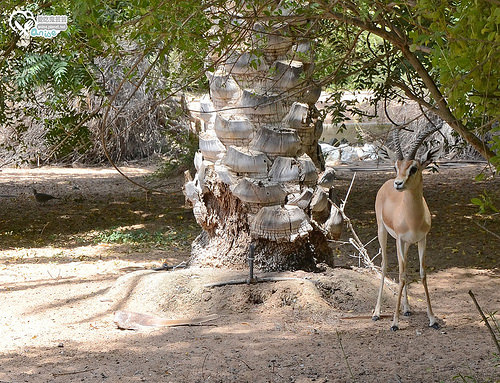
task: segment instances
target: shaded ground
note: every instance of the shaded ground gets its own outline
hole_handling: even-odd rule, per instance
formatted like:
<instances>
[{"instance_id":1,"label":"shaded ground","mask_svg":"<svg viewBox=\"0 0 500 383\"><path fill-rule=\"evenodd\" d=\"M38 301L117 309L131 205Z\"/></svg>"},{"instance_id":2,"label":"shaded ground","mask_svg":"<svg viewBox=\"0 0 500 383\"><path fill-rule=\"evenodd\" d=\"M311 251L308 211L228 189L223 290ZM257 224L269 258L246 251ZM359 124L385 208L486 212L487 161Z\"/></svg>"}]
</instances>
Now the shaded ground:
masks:
<instances>
[{"instance_id":1,"label":"shaded ground","mask_svg":"<svg viewBox=\"0 0 500 383\"><path fill-rule=\"evenodd\" d=\"M182 208L183 199L178 178L157 187L167 193L147 195L108 169L73 169L3 170L0 174L0 196L2 207L0 223L0 382L327 382L498 382L500 374L494 346L467 293L471 288L486 312L500 310L499 240L482 228L500 234L500 215L479 216L469 200L487 190L499 206L499 180L471 183L479 167L462 167L425 175L427 201L434 216L428 247L429 283L435 312L443 326L439 331L428 328L422 286L414 282L409 289L414 316L402 319L400 332L389 332L390 318L373 323L369 318L375 299L378 277L360 269L335 268L316 274L297 272L285 274L298 279L263 284L203 288L204 283L244 277L241 273L221 270L199 269L154 272L148 268L162 263L177 264L189 257L189 244L198 231L191 212ZM373 205L376 190L391 173L359 172L346 209L362 239L370 240L376 234ZM211 326L166 328L135 332L118 330L113 322L113 311L131 310L174 319L217 313L219 317ZM62 198L40 207L31 196L30 186ZM340 266L358 264L351 247L340 246L336 263ZM126 172L142 183L150 168L127 168ZM391 313L394 301L391 284L385 291L384 313ZM343 170L338 190L341 197L347 189L352 172ZM418 279L416 253L412 254L410 271L412 279ZM396 262L392 257L389 267L394 277ZM368 249L376 255L378 245L374 243Z\"/></svg>"},{"instance_id":2,"label":"shaded ground","mask_svg":"<svg viewBox=\"0 0 500 383\"><path fill-rule=\"evenodd\" d=\"M432 215L432 228L428 236L427 252L428 268L432 271L452 267L493 268L500 266L500 240L488 232L500 233L500 214L491 214L479 215L477 206L471 203L471 199L486 193L496 205L500 206L500 179L494 179L475 183L474 178L484 169L483 165L461 165L457 164L452 167L443 165L439 168L439 173L428 173L424 175L424 195ZM361 238L367 241L376 237L376 222L374 208L376 192L383 183L394 176L393 169L383 172L358 172L356 178L353 190L348 200L346 211ZM353 171L341 170L338 192L341 197L345 195L353 175ZM397 268L394 240L389 239L387 244L391 247L390 254L394 254L392 265ZM370 254L376 254L379 247L376 240L368 247ZM418 268L418 257L412 256L409 263ZM338 264L343 264L347 260L341 259Z\"/></svg>"}]
</instances>

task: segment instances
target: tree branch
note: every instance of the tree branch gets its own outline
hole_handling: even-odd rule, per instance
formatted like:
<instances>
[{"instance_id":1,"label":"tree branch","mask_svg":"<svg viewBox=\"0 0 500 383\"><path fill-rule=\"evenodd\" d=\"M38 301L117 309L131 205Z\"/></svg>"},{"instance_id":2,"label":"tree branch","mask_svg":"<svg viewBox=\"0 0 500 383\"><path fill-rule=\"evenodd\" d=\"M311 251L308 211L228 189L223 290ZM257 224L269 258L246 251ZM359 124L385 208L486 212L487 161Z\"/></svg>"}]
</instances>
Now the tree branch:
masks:
<instances>
[{"instance_id":1,"label":"tree branch","mask_svg":"<svg viewBox=\"0 0 500 383\"><path fill-rule=\"evenodd\" d=\"M413 93L409 87L402 83L394 80L392 79L388 79L387 82L390 86L396 87L402 90L408 98L414 101L428 109L431 110L435 111L437 109L436 105L433 105Z\"/></svg>"},{"instance_id":2,"label":"tree branch","mask_svg":"<svg viewBox=\"0 0 500 383\"><path fill-rule=\"evenodd\" d=\"M323 5L325 12L325 17L341 22L345 22L377 35L387 41L400 50L403 55L421 79L435 101L436 105L433 110L445 121L463 138L479 152L485 159L489 160L497 154L487 147L485 143L465 127L462 122L455 117L451 111L444 97L433 78L415 54L410 49L407 36L403 31L391 25L392 29L380 28L373 22L366 21L333 11L328 3L323 0L319 3ZM420 101L424 101L419 98Z\"/></svg>"},{"instance_id":3,"label":"tree branch","mask_svg":"<svg viewBox=\"0 0 500 383\"><path fill-rule=\"evenodd\" d=\"M484 142L466 128L461 121L456 118L450 110L446 101L432 77L421 62L409 48L406 44L401 47L402 52L422 80L436 102L438 108L434 109L436 113L445 121L470 144L486 159L489 160L496 154L488 148Z\"/></svg>"}]
</instances>

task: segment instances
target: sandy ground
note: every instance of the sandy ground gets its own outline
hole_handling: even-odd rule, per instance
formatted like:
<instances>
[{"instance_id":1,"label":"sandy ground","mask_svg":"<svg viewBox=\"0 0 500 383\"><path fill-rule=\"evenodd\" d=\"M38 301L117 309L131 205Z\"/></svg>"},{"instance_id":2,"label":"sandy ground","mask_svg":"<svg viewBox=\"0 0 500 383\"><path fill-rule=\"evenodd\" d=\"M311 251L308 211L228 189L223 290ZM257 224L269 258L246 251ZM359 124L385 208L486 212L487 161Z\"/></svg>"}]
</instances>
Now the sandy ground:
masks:
<instances>
[{"instance_id":1,"label":"sandy ground","mask_svg":"<svg viewBox=\"0 0 500 383\"><path fill-rule=\"evenodd\" d=\"M400 332L389 332L390 317L374 322L369 318L375 302L379 277L359 267L352 248L346 245L338 247L338 267L319 273L292 272L278 275L292 279L275 282L205 287L209 283L247 277L243 272L194 268L171 271L154 271L150 269L165 262L173 266L189 258L189 242L198 231L190 211L184 209L179 177L156 186L166 194L147 195L109 169L1 169L0 184L2 211L0 226L0 382L361 382L500 382L500 362L493 342L467 292L472 290L486 313L500 310L499 240L487 231L500 233L500 217L496 213L481 218L469 200L487 189L498 207L500 192L498 180L472 183L478 167L443 169L439 174L426 174L426 196L433 215L433 227L429 242L429 284L434 310L442 327L438 331L428 327L423 289L418 280L416 254L411 261L410 303L414 315L401 318ZM361 237L369 241L375 234L373 202L377 189L391 173L359 173L346 209ZM170 318L192 318L216 313L218 318L201 326L143 328L139 331L119 330L113 320L114 311L126 310ZM112 243L102 240L102 232L135 230L139 227L150 232L161 230L170 235L168 243ZM42 206L34 202L30 187L61 197ZM395 285L386 285L383 313L393 313ZM139 182L152 171L147 167L129 167L124 171ZM352 172L345 170L339 183L339 194L346 193ZM390 259L390 273L393 278L398 268L394 257ZM377 244L370 245L370 254L376 254Z\"/></svg>"}]
</instances>

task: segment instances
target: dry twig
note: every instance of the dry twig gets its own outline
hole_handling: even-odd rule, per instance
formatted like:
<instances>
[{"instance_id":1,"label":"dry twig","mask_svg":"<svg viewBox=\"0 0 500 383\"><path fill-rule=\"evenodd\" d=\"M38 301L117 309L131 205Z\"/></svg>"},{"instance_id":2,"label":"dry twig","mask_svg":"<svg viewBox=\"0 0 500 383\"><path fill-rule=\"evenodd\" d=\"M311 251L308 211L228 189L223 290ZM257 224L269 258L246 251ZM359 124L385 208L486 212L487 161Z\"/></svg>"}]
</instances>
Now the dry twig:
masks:
<instances>
[{"instance_id":1,"label":"dry twig","mask_svg":"<svg viewBox=\"0 0 500 383\"><path fill-rule=\"evenodd\" d=\"M359 254L363 262L366 267L379 273L378 268L374 264L367 251L365 246L355 231L350 219L345 213L345 208L347 204L347 201L353 186L356 175L356 173L354 173L351 183L344 199L339 207L330 199L328 199L331 204L340 211L345 222L347 226L353 237L349 238L349 243L355 247Z\"/></svg>"},{"instance_id":2,"label":"dry twig","mask_svg":"<svg viewBox=\"0 0 500 383\"><path fill-rule=\"evenodd\" d=\"M352 371L351 367L348 360L348 356L347 356L342 343L341 335L337 329L336 332L336 333L339 344L345 361L349 371L351 378L354 379L354 375Z\"/></svg>"},{"instance_id":3,"label":"dry twig","mask_svg":"<svg viewBox=\"0 0 500 383\"><path fill-rule=\"evenodd\" d=\"M472 291L470 289L468 293L470 295L474 303L484 322L489 331L492 338L497 348L499 354L500 356L500 345L498 340L491 326L488 321L488 320L483 311L479 305Z\"/></svg>"},{"instance_id":4,"label":"dry twig","mask_svg":"<svg viewBox=\"0 0 500 383\"><path fill-rule=\"evenodd\" d=\"M492 235L498 239L500 239L500 235L497 234L493 232L488 229L483 225L480 224L475 221L473 221L477 226L484 230L488 233Z\"/></svg>"},{"instance_id":5,"label":"dry twig","mask_svg":"<svg viewBox=\"0 0 500 383\"><path fill-rule=\"evenodd\" d=\"M96 369L89 369L87 368L83 370L71 371L67 372L53 373L51 374L55 377L56 376L61 376L77 374L82 373L89 372L94 370Z\"/></svg>"},{"instance_id":6,"label":"dry twig","mask_svg":"<svg viewBox=\"0 0 500 383\"><path fill-rule=\"evenodd\" d=\"M380 254L380 250L372 259L369 255L366 246L374 240L372 239L366 245L361 241L354 228L349 217L345 213L345 208L347 204L347 201L353 186L356 175L356 173L354 173L352 180L345 197L342 201L339 207L328 197L328 201L335 207L339 210L348 228L352 235L349 239L349 243L358 251L360 261L362 261L365 267L373 271L377 274L381 276L380 268L373 263L373 260ZM386 277L385 283L389 284L390 280Z\"/></svg>"}]
</instances>

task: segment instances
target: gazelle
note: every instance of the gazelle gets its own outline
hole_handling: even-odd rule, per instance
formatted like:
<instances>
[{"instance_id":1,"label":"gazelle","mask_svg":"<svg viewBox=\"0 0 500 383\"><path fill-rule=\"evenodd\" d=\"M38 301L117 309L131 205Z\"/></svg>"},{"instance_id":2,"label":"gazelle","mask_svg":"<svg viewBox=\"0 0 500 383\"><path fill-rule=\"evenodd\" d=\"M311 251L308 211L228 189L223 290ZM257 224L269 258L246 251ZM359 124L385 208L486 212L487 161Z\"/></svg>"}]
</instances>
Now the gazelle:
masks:
<instances>
[{"instance_id":1,"label":"gazelle","mask_svg":"<svg viewBox=\"0 0 500 383\"><path fill-rule=\"evenodd\" d=\"M387 232L396 239L396 245L399 270L399 285L396 308L391 326L391 330L395 331L399 329L399 315L401 304L401 299L403 295L403 310L405 317L410 315L407 293L407 258L409 245L417 242L420 265L420 275L427 301L427 312L431 327L438 329L439 325L432 311L427 285L425 265L426 237L431 227L431 215L423 195L422 171L431 163L436 152L435 150L429 150L421 160L414 160L417 150L427 136L441 128L442 124L419 134L408 156L404 159L399 139L399 130L395 130L396 161L395 168L397 173L396 178L385 182L378 192L376 198L375 207L378 230L378 238L381 248L382 262L381 267L382 271L381 280L376 306L372 318L377 321L380 317L381 302L385 276L387 269Z\"/></svg>"}]
</instances>

